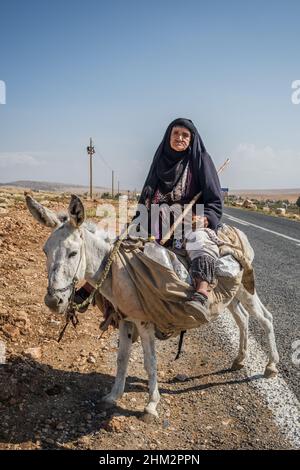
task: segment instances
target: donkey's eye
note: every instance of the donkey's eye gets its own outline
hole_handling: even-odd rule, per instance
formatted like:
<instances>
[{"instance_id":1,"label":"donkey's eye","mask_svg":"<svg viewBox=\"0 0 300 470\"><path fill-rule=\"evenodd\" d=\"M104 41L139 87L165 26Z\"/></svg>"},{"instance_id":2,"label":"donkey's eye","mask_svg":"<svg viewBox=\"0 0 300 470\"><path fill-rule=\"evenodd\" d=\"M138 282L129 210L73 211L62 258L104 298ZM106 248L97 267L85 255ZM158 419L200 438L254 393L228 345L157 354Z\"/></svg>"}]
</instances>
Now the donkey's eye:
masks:
<instances>
[{"instance_id":1,"label":"donkey's eye","mask_svg":"<svg viewBox=\"0 0 300 470\"><path fill-rule=\"evenodd\" d=\"M72 251L69 255L68 257L70 258L76 256L77 255L77 251Z\"/></svg>"}]
</instances>

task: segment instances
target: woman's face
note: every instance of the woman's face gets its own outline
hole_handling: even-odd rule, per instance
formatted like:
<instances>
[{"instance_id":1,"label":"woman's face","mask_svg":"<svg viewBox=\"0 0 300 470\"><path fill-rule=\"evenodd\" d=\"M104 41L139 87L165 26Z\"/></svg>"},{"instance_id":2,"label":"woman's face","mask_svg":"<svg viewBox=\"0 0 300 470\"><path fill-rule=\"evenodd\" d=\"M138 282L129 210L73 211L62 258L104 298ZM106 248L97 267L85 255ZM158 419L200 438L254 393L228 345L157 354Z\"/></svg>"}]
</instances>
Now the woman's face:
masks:
<instances>
[{"instance_id":1,"label":"woman's face","mask_svg":"<svg viewBox=\"0 0 300 470\"><path fill-rule=\"evenodd\" d=\"M188 147L190 143L191 139L191 133L187 128L178 126L174 126L172 129L170 137L170 147L174 150L180 152L185 151Z\"/></svg>"}]
</instances>

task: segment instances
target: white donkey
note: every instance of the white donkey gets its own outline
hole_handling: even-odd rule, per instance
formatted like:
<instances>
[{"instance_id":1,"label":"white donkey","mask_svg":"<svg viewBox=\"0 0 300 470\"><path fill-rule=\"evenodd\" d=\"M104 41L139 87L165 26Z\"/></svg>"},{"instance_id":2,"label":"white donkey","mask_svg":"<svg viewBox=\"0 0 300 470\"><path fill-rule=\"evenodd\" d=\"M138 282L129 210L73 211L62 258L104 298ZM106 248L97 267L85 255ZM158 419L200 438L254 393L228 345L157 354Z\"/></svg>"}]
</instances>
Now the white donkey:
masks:
<instances>
[{"instance_id":1,"label":"white donkey","mask_svg":"<svg viewBox=\"0 0 300 470\"><path fill-rule=\"evenodd\" d=\"M31 213L38 222L52 229L52 232L44 246L44 251L47 257L48 287L44 302L54 312L64 314L68 305L74 279L79 281L86 280L95 287L112 249L112 244L109 240L106 233L92 224L84 222L85 217L83 204L77 196L72 196L67 215L59 215L43 206L33 199L30 195L26 195L26 203ZM144 366L149 378L149 400L144 412L158 417L156 409L160 398L157 382L157 373L154 325L148 322L142 309L134 286L125 272L120 272L119 292L113 296L111 290L109 281L103 283L101 294L111 302L124 316L119 325L119 347L117 363L117 374L111 392L102 399L108 404L113 404L123 395L133 335L135 324L141 339L144 355ZM272 320L272 315L261 302L257 294L251 295L241 286L236 296L227 307L232 314L238 326L240 333L239 352L231 367L237 370L244 366L247 354L248 344L248 323L249 313L257 319L264 329L268 340L269 352L268 362L265 371L265 377L275 377L278 371L276 366L279 361Z\"/></svg>"}]
</instances>

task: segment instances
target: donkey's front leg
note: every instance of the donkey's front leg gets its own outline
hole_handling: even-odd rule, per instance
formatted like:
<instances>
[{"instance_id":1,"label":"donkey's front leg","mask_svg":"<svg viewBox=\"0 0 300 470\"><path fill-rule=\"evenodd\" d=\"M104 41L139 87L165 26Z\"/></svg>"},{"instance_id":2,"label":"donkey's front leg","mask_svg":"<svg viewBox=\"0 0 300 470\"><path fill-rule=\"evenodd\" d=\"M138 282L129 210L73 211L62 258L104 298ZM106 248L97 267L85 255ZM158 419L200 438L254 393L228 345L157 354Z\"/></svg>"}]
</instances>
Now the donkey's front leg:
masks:
<instances>
[{"instance_id":1,"label":"donkey's front leg","mask_svg":"<svg viewBox=\"0 0 300 470\"><path fill-rule=\"evenodd\" d=\"M112 389L110 393L104 397L103 396L103 401L109 404L114 404L122 395L124 391L127 372L128 363L132 344L133 324L127 321L121 320L119 324L119 346L117 360L117 372L114 384Z\"/></svg>"},{"instance_id":2,"label":"donkey's front leg","mask_svg":"<svg viewBox=\"0 0 300 470\"><path fill-rule=\"evenodd\" d=\"M160 395L158 390L157 377L157 367L155 345L155 339L154 328L153 324L149 323L145 323L141 322L138 326L138 330L141 337L142 344L144 355L144 366L149 378L149 400L147 405L145 408L145 413L159 417L156 409L160 399Z\"/></svg>"}]
</instances>

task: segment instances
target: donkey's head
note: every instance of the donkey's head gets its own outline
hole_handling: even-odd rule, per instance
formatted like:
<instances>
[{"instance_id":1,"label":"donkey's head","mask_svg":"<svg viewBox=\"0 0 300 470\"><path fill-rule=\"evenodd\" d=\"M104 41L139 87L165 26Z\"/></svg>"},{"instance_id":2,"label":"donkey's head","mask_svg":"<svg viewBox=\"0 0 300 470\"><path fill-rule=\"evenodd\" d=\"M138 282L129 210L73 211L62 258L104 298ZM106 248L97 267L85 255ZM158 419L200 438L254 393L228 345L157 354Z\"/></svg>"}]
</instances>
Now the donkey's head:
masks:
<instances>
[{"instance_id":1,"label":"donkey's head","mask_svg":"<svg viewBox=\"0 0 300 470\"><path fill-rule=\"evenodd\" d=\"M33 216L39 223L52 229L52 232L45 244L43 250L47 257L48 285L47 293L45 297L45 304L52 310L58 313L64 313L68 304L69 299L72 292L73 282L83 280L86 269L86 259L84 247L83 233L80 227L85 218L84 207L79 197L72 195L68 210L68 214L60 215L48 209L36 201L28 194L26 194L26 203L29 210Z\"/></svg>"}]
</instances>

